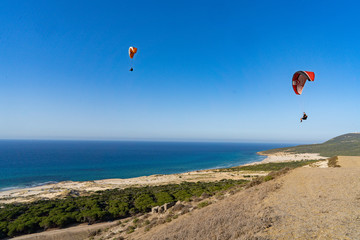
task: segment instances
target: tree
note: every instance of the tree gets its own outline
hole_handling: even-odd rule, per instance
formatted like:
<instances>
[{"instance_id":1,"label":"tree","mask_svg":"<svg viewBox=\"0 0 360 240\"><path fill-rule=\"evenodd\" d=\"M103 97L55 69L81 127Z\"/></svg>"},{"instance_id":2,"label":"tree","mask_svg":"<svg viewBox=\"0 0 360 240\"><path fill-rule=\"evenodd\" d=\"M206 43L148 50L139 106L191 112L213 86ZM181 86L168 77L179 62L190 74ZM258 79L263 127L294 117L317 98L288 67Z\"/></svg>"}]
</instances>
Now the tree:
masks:
<instances>
[{"instance_id":1,"label":"tree","mask_svg":"<svg viewBox=\"0 0 360 240\"><path fill-rule=\"evenodd\" d=\"M167 192L157 192L159 193L155 193L155 197L157 202L155 203L158 205L162 205L166 203L173 202L174 200L174 198Z\"/></svg>"},{"instance_id":2,"label":"tree","mask_svg":"<svg viewBox=\"0 0 360 240\"><path fill-rule=\"evenodd\" d=\"M153 206L155 205L155 203L152 197L148 194L141 194L135 199L134 204L135 208L142 212L145 212Z\"/></svg>"}]
</instances>

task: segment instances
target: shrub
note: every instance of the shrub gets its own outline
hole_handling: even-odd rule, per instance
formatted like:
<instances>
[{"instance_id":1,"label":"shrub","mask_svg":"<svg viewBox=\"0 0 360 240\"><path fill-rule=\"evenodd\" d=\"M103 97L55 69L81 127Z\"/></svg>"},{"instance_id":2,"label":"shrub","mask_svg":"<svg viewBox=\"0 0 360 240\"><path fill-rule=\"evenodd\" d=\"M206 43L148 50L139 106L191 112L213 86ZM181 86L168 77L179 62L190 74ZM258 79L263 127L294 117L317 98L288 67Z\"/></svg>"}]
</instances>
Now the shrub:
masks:
<instances>
[{"instance_id":1,"label":"shrub","mask_svg":"<svg viewBox=\"0 0 360 240\"><path fill-rule=\"evenodd\" d=\"M328 167L342 167L336 163L338 163L338 158L337 156L333 156L335 157L328 158Z\"/></svg>"},{"instance_id":2,"label":"shrub","mask_svg":"<svg viewBox=\"0 0 360 240\"><path fill-rule=\"evenodd\" d=\"M264 177L264 181L266 182L271 180L275 178L274 177L270 175L268 175Z\"/></svg>"},{"instance_id":3,"label":"shrub","mask_svg":"<svg viewBox=\"0 0 360 240\"><path fill-rule=\"evenodd\" d=\"M208 201L204 201L200 203L196 206L199 208L202 208L207 206L211 204L212 203Z\"/></svg>"},{"instance_id":4,"label":"shrub","mask_svg":"<svg viewBox=\"0 0 360 240\"><path fill-rule=\"evenodd\" d=\"M126 231L127 234L129 234L135 231L136 227L134 226L129 226Z\"/></svg>"},{"instance_id":5,"label":"shrub","mask_svg":"<svg viewBox=\"0 0 360 240\"><path fill-rule=\"evenodd\" d=\"M165 220L167 222L171 222L172 220L172 216L167 216Z\"/></svg>"}]
</instances>

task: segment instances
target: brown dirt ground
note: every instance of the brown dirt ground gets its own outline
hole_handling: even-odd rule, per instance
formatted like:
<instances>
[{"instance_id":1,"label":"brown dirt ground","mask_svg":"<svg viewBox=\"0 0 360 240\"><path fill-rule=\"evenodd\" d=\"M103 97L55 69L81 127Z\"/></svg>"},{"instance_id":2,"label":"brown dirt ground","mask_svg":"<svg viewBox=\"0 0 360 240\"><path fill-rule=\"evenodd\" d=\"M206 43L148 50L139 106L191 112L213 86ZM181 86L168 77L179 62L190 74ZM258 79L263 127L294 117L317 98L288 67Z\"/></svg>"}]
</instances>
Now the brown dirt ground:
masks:
<instances>
[{"instance_id":1,"label":"brown dirt ground","mask_svg":"<svg viewBox=\"0 0 360 240\"><path fill-rule=\"evenodd\" d=\"M275 222L271 228L267 229L264 235L272 239L360 239L360 157L339 157L338 162L341 168L301 168L296 170L280 179L282 186L278 191L271 194L264 202L266 205L271 206L279 220Z\"/></svg>"},{"instance_id":2,"label":"brown dirt ground","mask_svg":"<svg viewBox=\"0 0 360 240\"><path fill-rule=\"evenodd\" d=\"M153 229L146 233L139 229L128 239L212 239L216 240L225 239L360 239L360 157L339 157L340 168L301 168L293 170L288 174L277 179L238 193L229 198L179 218L171 222Z\"/></svg>"}]
</instances>

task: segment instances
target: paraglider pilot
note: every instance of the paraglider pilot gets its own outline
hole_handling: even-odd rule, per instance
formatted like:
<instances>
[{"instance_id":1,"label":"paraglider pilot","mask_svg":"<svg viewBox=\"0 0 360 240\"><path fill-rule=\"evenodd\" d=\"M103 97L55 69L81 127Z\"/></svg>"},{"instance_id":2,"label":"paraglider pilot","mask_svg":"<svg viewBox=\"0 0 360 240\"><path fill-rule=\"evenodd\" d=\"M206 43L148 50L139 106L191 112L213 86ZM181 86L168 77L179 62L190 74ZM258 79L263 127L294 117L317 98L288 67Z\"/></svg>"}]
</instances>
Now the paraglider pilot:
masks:
<instances>
[{"instance_id":1,"label":"paraglider pilot","mask_svg":"<svg viewBox=\"0 0 360 240\"><path fill-rule=\"evenodd\" d=\"M133 66L132 68L133 63L133 59L135 54L136 54L137 50L137 48L131 46L130 48L129 46L129 51L128 49L131 65L131 67L129 71L133 71Z\"/></svg>"},{"instance_id":2,"label":"paraglider pilot","mask_svg":"<svg viewBox=\"0 0 360 240\"><path fill-rule=\"evenodd\" d=\"M307 119L308 116L307 116L305 112L303 112L303 116L300 120L301 123L302 121Z\"/></svg>"}]
</instances>

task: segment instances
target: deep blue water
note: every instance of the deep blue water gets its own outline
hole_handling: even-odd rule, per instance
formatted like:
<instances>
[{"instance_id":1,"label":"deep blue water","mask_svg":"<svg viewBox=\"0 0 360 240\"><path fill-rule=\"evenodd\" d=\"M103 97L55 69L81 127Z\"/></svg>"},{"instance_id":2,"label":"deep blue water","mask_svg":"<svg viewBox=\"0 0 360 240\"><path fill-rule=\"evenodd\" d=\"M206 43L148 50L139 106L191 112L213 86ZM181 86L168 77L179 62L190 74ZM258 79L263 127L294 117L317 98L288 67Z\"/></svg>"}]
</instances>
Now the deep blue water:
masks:
<instances>
[{"instance_id":1,"label":"deep blue water","mask_svg":"<svg viewBox=\"0 0 360 240\"><path fill-rule=\"evenodd\" d=\"M111 141L22 141L18 140L10 141L2 140L0 144L0 191L15 187L27 187L44 184L48 182L57 182L67 180L81 181L111 178L128 178L156 174L169 174L196 170L235 166L261 160L265 157L255 154L259 151L275 148L289 146L285 144L231 143L200 143L166 142L133 142Z\"/></svg>"}]
</instances>

